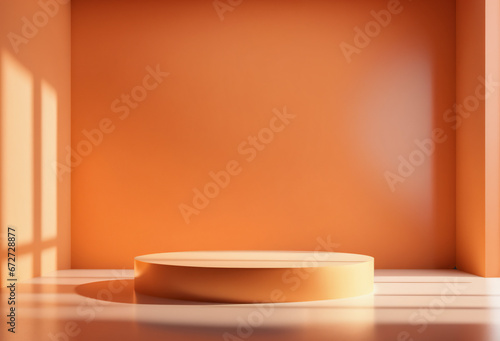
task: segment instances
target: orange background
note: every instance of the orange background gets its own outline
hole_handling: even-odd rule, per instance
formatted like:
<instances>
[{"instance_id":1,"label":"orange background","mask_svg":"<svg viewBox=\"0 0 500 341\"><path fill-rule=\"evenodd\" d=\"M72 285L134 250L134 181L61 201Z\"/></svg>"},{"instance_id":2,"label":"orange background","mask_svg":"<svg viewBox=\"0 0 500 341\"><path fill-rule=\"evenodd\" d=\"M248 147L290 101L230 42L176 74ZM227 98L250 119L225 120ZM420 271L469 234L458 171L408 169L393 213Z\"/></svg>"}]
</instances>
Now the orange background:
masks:
<instances>
[{"instance_id":1,"label":"orange background","mask_svg":"<svg viewBox=\"0 0 500 341\"><path fill-rule=\"evenodd\" d=\"M107 268L132 267L134 256L165 251L247 249L312 250L318 246L317 238L331 238L338 251L368 254L375 257L377 268L453 268L455 264L455 133L442 114L455 103L455 1L400 1L404 11L392 16L392 22L348 63L339 46L343 41L353 45L354 29L374 20L369 11L386 9L388 1L243 1L220 20L210 1L72 1L72 145L75 150L88 139L81 131L98 128L102 119L109 119L114 127L72 171L72 268ZM221 171L231 159L239 162L242 171L186 225L178 207L182 203L192 206L193 188L202 189L211 179L208 173ZM384 176L385 171L397 172L400 155L406 158L417 148L413 140L430 138L435 127L443 129L448 139L392 192ZM148 66L155 67L170 73L123 121L110 105L143 81ZM250 162L238 150L238 145L268 126L275 108L284 109L296 117Z\"/></svg>"},{"instance_id":2,"label":"orange background","mask_svg":"<svg viewBox=\"0 0 500 341\"><path fill-rule=\"evenodd\" d=\"M484 276L500 276L500 121L500 98L498 85L485 101L481 101L477 110L466 119L456 135L457 149L457 245L457 267L462 270ZM457 103L464 103L469 96L474 93L478 83L477 75L483 75L496 81L500 80L500 6L498 0L477 1L457 0Z\"/></svg>"},{"instance_id":3,"label":"orange background","mask_svg":"<svg viewBox=\"0 0 500 341\"><path fill-rule=\"evenodd\" d=\"M457 194L457 262L465 271L484 273L486 268L485 255L485 168L485 127L484 102L481 102L477 114L468 118L457 132ZM466 97L473 93L477 83L477 76L485 73L485 4L474 3L470 1L460 0L457 4L457 22L463 24L458 26L457 33L458 42L457 47L457 103L463 103ZM470 257L472 253L476 257Z\"/></svg>"}]
</instances>

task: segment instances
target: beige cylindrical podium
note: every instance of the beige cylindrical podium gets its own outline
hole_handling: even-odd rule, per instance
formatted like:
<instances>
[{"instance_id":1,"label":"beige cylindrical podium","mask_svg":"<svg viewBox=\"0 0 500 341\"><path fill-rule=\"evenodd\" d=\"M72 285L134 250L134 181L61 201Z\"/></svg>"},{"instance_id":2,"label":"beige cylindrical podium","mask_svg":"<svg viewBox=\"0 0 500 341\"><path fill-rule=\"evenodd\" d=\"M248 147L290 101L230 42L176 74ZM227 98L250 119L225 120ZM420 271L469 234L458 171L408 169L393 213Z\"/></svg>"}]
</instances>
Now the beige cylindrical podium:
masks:
<instances>
[{"instance_id":1,"label":"beige cylindrical podium","mask_svg":"<svg viewBox=\"0 0 500 341\"><path fill-rule=\"evenodd\" d=\"M180 252L162 253L139 256L135 258L135 276L134 283L136 291L143 294L174 299L226 303L289 302L323 300L353 297L371 293L373 289L374 259L369 256L353 254L315 251L311 252L291 251L197 251L193 252Z\"/></svg>"}]
</instances>

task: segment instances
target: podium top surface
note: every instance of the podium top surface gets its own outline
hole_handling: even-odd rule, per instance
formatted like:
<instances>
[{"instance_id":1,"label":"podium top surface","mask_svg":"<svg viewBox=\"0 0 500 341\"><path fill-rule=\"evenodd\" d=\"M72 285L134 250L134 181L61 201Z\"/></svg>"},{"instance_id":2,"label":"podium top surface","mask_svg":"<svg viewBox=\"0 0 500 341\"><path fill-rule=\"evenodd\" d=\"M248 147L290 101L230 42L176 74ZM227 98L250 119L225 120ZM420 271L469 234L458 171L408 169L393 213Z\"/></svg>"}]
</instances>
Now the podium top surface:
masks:
<instances>
[{"instance_id":1,"label":"podium top surface","mask_svg":"<svg viewBox=\"0 0 500 341\"><path fill-rule=\"evenodd\" d=\"M328 267L345 266L368 262L373 262L373 257L357 254L317 251L189 251L187 252L179 252L159 253L139 256L134 258L137 261L152 264L172 266L194 267L217 268L268 268L272 269L281 268L309 268Z\"/></svg>"}]
</instances>

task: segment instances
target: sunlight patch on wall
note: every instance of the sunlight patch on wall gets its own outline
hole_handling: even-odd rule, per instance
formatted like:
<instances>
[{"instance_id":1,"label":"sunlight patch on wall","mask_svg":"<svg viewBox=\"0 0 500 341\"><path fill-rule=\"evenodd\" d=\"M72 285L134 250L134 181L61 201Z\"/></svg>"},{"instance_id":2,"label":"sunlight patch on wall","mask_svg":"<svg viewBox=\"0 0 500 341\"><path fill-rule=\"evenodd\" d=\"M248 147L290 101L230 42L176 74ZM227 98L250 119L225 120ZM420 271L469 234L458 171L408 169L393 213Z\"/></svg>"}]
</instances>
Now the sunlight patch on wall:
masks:
<instances>
[{"instance_id":1,"label":"sunlight patch on wall","mask_svg":"<svg viewBox=\"0 0 500 341\"><path fill-rule=\"evenodd\" d=\"M35 258L34 254L31 252L26 253L17 253L16 258L16 276L18 279L20 281L31 278L33 277Z\"/></svg>"},{"instance_id":2,"label":"sunlight patch on wall","mask_svg":"<svg viewBox=\"0 0 500 341\"><path fill-rule=\"evenodd\" d=\"M24 67L8 52L2 50L1 57L1 94L2 99L0 125L2 139L1 143L2 153L2 177L1 181L2 211L2 231L8 225L15 226L17 231L17 247L32 243L34 238L33 223L33 188L34 184L33 175L33 75ZM33 268L33 261L30 256L26 257L18 256L18 277L30 276Z\"/></svg>"},{"instance_id":3,"label":"sunlight patch on wall","mask_svg":"<svg viewBox=\"0 0 500 341\"><path fill-rule=\"evenodd\" d=\"M57 158L57 94L53 87L43 80L41 83L41 180L41 235L42 241L57 238L57 176L51 165L56 162Z\"/></svg>"},{"instance_id":4,"label":"sunlight patch on wall","mask_svg":"<svg viewBox=\"0 0 500 341\"><path fill-rule=\"evenodd\" d=\"M41 275L52 272L57 270L57 247L56 246L48 248L47 248L41 251Z\"/></svg>"}]
</instances>

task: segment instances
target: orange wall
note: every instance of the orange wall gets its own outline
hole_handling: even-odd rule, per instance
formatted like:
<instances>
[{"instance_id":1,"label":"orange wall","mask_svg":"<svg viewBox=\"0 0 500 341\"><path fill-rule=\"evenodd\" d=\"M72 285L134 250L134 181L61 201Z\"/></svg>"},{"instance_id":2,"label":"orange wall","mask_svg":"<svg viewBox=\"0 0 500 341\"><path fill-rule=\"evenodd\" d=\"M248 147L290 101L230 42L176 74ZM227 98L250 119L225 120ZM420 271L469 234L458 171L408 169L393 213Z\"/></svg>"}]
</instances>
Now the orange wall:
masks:
<instances>
[{"instance_id":1,"label":"orange wall","mask_svg":"<svg viewBox=\"0 0 500 341\"><path fill-rule=\"evenodd\" d=\"M497 86L486 101L485 108L485 134L486 148L485 153L486 163L485 161L486 170L485 174L486 186L486 213L485 217L486 221L486 276L491 277L500 277L500 88ZM500 81L500 2L497 0L487 0L485 5L486 15L486 53L485 68L486 74L498 82Z\"/></svg>"},{"instance_id":2,"label":"orange wall","mask_svg":"<svg viewBox=\"0 0 500 341\"><path fill-rule=\"evenodd\" d=\"M57 269L65 269L70 267L70 176L62 177L59 182L54 165L64 157L64 148L70 144L70 4L61 4L66 1L52 2L52 6L41 6L37 0L18 0L14 1L0 1L0 116L0 252L0 279L2 285L6 285L7 226L16 227L16 277L21 280L49 273ZM44 0L42 4L50 3Z\"/></svg>"},{"instance_id":3,"label":"orange wall","mask_svg":"<svg viewBox=\"0 0 500 341\"><path fill-rule=\"evenodd\" d=\"M455 1L418 0L297 1L244 1L219 16L210 1L119 1L75 0L72 4L72 164L72 266L76 268L103 268L132 267L134 255L181 250L240 249L273 249L310 250L318 247L318 239L330 237L335 251L362 253L375 256L377 268L452 268L455 264L455 132L442 115L455 103ZM199 201L196 213L184 218L179 207L193 206L193 189L201 189L212 181L211 174L228 168L233 172L228 185L206 202ZM438 129L436 150L424 156L415 142L432 138L434 129ZM372 13L392 9L391 20L379 13L385 28L372 24ZM258 134L269 143L250 148L249 137ZM367 26L374 38L363 40L355 29ZM410 158L421 165L407 169L399 161ZM277 120L275 110L284 111L294 118ZM147 76L157 67L169 76ZM386 177L395 181L391 190ZM353 52L346 58L341 49ZM279 130L271 135L269 127Z\"/></svg>"},{"instance_id":4,"label":"orange wall","mask_svg":"<svg viewBox=\"0 0 500 341\"><path fill-rule=\"evenodd\" d=\"M497 0L473 1L457 0L457 103L477 109L469 110L470 114L463 117L461 128L457 130L457 266L460 270L483 276L500 276L500 231L499 227L500 189L500 113L499 91L500 69L498 62L500 58L499 48L500 44L500 8ZM488 80L486 89L479 77Z\"/></svg>"},{"instance_id":5,"label":"orange wall","mask_svg":"<svg viewBox=\"0 0 500 341\"><path fill-rule=\"evenodd\" d=\"M459 269L476 274L485 275L485 236L484 232L485 220L485 178L484 101L480 101L478 107L473 114L462 120L463 124L457 132L457 226L457 264ZM457 103L464 103L465 98L474 93L478 83L478 76L485 76L485 10L484 1L457 0Z\"/></svg>"}]
</instances>

